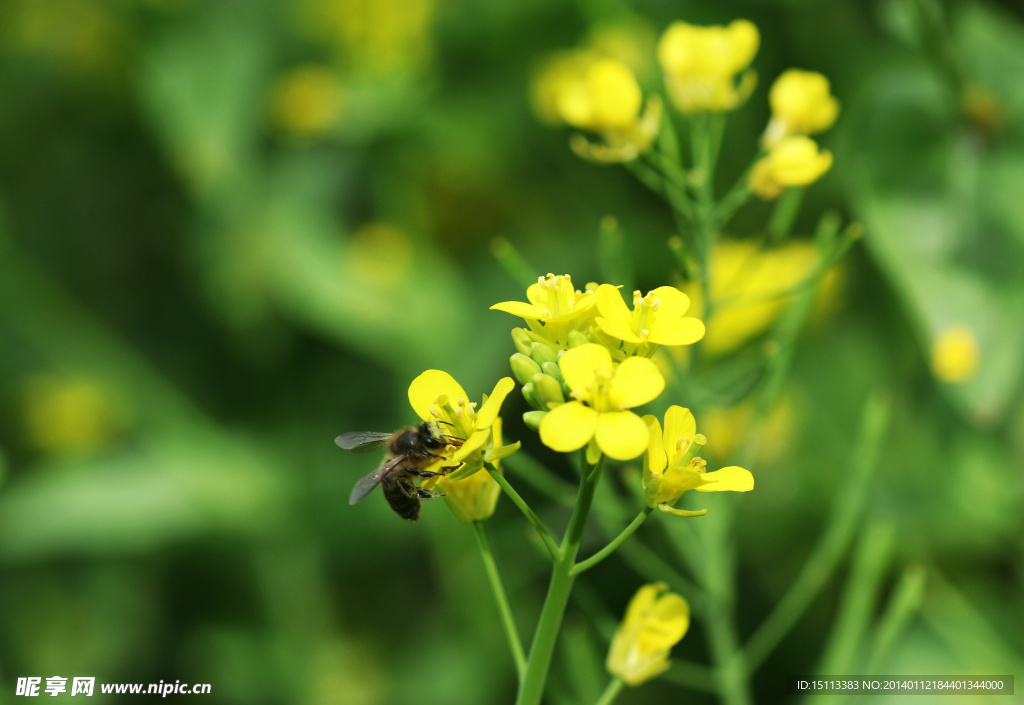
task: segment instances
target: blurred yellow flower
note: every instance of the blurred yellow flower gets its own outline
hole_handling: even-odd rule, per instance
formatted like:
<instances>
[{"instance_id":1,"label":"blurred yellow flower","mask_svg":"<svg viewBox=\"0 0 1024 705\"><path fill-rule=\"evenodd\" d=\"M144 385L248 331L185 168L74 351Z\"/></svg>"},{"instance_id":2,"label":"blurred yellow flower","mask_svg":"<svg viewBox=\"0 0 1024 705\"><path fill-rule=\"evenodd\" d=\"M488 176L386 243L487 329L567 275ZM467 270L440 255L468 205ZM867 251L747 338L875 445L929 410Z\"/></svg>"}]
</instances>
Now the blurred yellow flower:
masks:
<instances>
[{"instance_id":1,"label":"blurred yellow flower","mask_svg":"<svg viewBox=\"0 0 1024 705\"><path fill-rule=\"evenodd\" d=\"M78 454L89 454L102 448L110 442L124 424L123 411L109 389L92 380L44 376L29 379L24 388L24 425L28 443L47 452Z\"/></svg>"},{"instance_id":2,"label":"blurred yellow flower","mask_svg":"<svg viewBox=\"0 0 1024 705\"><path fill-rule=\"evenodd\" d=\"M962 383L974 377L980 365L981 352L978 340L974 332L969 326L962 324L955 324L944 329L934 341L931 353L931 365L933 372L938 379L947 383Z\"/></svg>"},{"instance_id":3,"label":"blurred yellow flower","mask_svg":"<svg viewBox=\"0 0 1024 705\"><path fill-rule=\"evenodd\" d=\"M804 242L794 242L765 251L752 241L719 241L712 248L710 266L711 296L714 303L712 317L705 320L707 331L701 344L704 354L721 355L732 351L769 328L791 299L793 289L812 276L820 265L820 254L814 245ZM818 304L821 308L835 299L839 272L833 268L823 276L819 285ZM685 287L694 315L702 317L705 307L701 287L691 284Z\"/></svg>"},{"instance_id":4,"label":"blurred yellow flower","mask_svg":"<svg viewBox=\"0 0 1024 705\"><path fill-rule=\"evenodd\" d=\"M451 474L453 479L467 477L481 469L485 458L484 450L490 440L493 448L492 426L497 421L502 403L515 385L511 377L502 378L495 386L490 396L484 398L484 402L479 411L458 382L448 373L438 370L427 370L412 381L408 391L409 401L414 411L421 419L440 423L446 432L462 440L462 445L454 449L451 455L437 460L425 469L436 472L441 465L464 463L463 468ZM424 478L420 484L429 488L437 484L439 478Z\"/></svg>"},{"instance_id":5,"label":"blurred yellow flower","mask_svg":"<svg viewBox=\"0 0 1024 705\"><path fill-rule=\"evenodd\" d=\"M697 434L695 420L690 410L674 405L666 411L664 433L657 418L649 415L642 418L649 431L649 444L645 457L643 481L645 502L649 507L680 516L701 516L708 510L691 511L675 509L674 505L686 491L695 489L702 492L734 491L745 492L754 489L754 479L749 470L736 466L726 467L714 472L705 472L706 462L695 454L708 442L703 435Z\"/></svg>"},{"instance_id":6,"label":"blurred yellow flower","mask_svg":"<svg viewBox=\"0 0 1024 705\"><path fill-rule=\"evenodd\" d=\"M778 197L786 187L806 186L818 180L830 167L833 160L831 151L820 151L817 143L805 136L789 136L781 139L770 149L768 154L756 163L751 172L749 181L752 191L761 198L769 200Z\"/></svg>"},{"instance_id":7,"label":"blurred yellow flower","mask_svg":"<svg viewBox=\"0 0 1024 705\"><path fill-rule=\"evenodd\" d=\"M769 93L772 116L762 139L765 148L769 149L786 136L818 134L833 125L839 113L839 103L830 93L829 80L820 73L789 69L776 80Z\"/></svg>"},{"instance_id":8,"label":"blurred yellow flower","mask_svg":"<svg viewBox=\"0 0 1024 705\"><path fill-rule=\"evenodd\" d=\"M273 90L272 99L272 112L275 123L286 133L303 136L318 135L327 132L336 121L341 113L341 91L337 76L330 69L310 65L293 69L280 78Z\"/></svg>"},{"instance_id":9,"label":"blurred yellow flower","mask_svg":"<svg viewBox=\"0 0 1024 705\"><path fill-rule=\"evenodd\" d=\"M689 297L674 287L664 286L651 291L644 297L639 290L633 292L633 312L627 308L618 288L604 283L598 287L596 293L596 304L600 315L594 321L606 335L624 342L628 347L637 348L636 353L648 357L654 353L657 345L679 346L691 344L701 339L705 332L704 324L697 318L683 316L689 307Z\"/></svg>"},{"instance_id":10,"label":"blurred yellow flower","mask_svg":"<svg viewBox=\"0 0 1024 705\"><path fill-rule=\"evenodd\" d=\"M670 99L681 112L722 111L734 109L748 98L756 82L756 73L752 70L744 71L752 61L759 47L759 34L755 25L745 20L735 20L727 27L717 26L703 27L677 22L669 26L658 45L658 58L664 72Z\"/></svg>"},{"instance_id":11,"label":"blurred yellow flower","mask_svg":"<svg viewBox=\"0 0 1024 705\"><path fill-rule=\"evenodd\" d=\"M648 445L648 430L642 419L629 409L650 402L664 390L664 380L654 363L645 358L630 357L618 365L614 365L610 352L599 344L587 343L566 351L558 359L558 365L574 400L556 407L546 414L540 425L540 436L543 443L557 452L570 452L582 448L593 439L601 452L614 459L627 460L639 456Z\"/></svg>"},{"instance_id":12,"label":"blurred yellow flower","mask_svg":"<svg viewBox=\"0 0 1024 705\"><path fill-rule=\"evenodd\" d=\"M392 74L418 70L428 63L432 54L432 26L436 7L433 0L303 0L298 6L299 31L304 35L325 41L339 53L340 62L354 73L367 75Z\"/></svg>"},{"instance_id":13,"label":"blurred yellow flower","mask_svg":"<svg viewBox=\"0 0 1024 705\"><path fill-rule=\"evenodd\" d=\"M670 664L669 655L671 648L682 639L688 629L690 621L689 605L683 597L667 591L669 586L662 582L643 585L637 592L628 606L623 620L612 641L606 663L607 670L631 686L636 686L653 678L667 670Z\"/></svg>"},{"instance_id":14,"label":"blurred yellow flower","mask_svg":"<svg viewBox=\"0 0 1024 705\"><path fill-rule=\"evenodd\" d=\"M603 143L594 143L581 136L574 137L571 145L580 156L606 162L629 161L649 149L660 127L661 103L657 96L652 96L644 113L640 115L643 99L641 90L633 73L625 64L613 59L601 59L590 65L582 75L563 83L556 98L557 111L566 124L598 133L603 137Z\"/></svg>"},{"instance_id":15,"label":"blurred yellow flower","mask_svg":"<svg viewBox=\"0 0 1024 705\"><path fill-rule=\"evenodd\" d=\"M494 512L501 490L500 486L488 472L477 472L463 479L454 479L442 476L436 487L446 494L445 499L447 505L453 514L460 522L469 523L488 519ZM497 417L491 426L492 435L490 445L494 448L502 447L501 419ZM504 473L496 459L493 464L498 471Z\"/></svg>"}]
</instances>

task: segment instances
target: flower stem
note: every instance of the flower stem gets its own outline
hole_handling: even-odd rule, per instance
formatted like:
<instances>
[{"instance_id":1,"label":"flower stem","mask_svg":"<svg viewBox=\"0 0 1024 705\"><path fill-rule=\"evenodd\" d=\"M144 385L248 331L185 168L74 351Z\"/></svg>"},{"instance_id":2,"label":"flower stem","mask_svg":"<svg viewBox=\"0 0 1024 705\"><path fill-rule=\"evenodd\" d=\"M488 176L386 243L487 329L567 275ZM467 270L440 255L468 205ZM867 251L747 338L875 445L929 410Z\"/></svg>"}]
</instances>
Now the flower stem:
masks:
<instances>
[{"instance_id":1,"label":"flower stem","mask_svg":"<svg viewBox=\"0 0 1024 705\"><path fill-rule=\"evenodd\" d=\"M791 187L786 189L776 202L767 227L769 244L776 244L788 236L796 219L801 204L803 199L804 189L799 187Z\"/></svg>"},{"instance_id":2,"label":"flower stem","mask_svg":"<svg viewBox=\"0 0 1024 705\"><path fill-rule=\"evenodd\" d=\"M521 682L516 705L539 705L541 700L555 645L575 577L572 571L604 462L603 454L593 467L584 466L576 504L553 567L551 580L529 653L526 670Z\"/></svg>"},{"instance_id":3,"label":"flower stem","mask_svg":"<svg viewBox=\"0 0 1024 705\"><path fill-rule=\"evenodd\" d=\"M548 529L521 497L502 474L494 469L492 465L486 464L486 470L523 513L534 527L548 551L556 562L562 558L561 550L556 545Z\"/></svg>"},{"instance_id":4,"label":"flower stem","mask_svg":"<svg viewBox=\"0 0 1024 705\"><path fill-rule=\"evenodd\" d=\"M474 525L483 560L487 574L515 664L518 676L522 678L526 665L526 659L503 584L499 575L488 537L485 522L475 521Z\"/></svg>"},{"instance_id":5,"label":"flower stem","mask_svg":"<svg viewBox=\"0 0 1024 705\"><path fill-rule=\"evenodd\" d=\"M584 560L576 564L572 571L572 575L577 575L592 567L603 560L616 550L621 544L639 528L650 515L653 509L646 506L622 532L606 546L595 554Z\"/></svg>"},{"instance_id":6,"label":"flower stem","mask_svg":"<svg viewBox=\"0 0 1024 705\"><path fill-rule=\"evenodd\" d=\"M602 695L600 697L595 705L611 705L621 691L624 685L622 679L618 677L614 677L609 683Z\"/></svg>"}]
</instances>

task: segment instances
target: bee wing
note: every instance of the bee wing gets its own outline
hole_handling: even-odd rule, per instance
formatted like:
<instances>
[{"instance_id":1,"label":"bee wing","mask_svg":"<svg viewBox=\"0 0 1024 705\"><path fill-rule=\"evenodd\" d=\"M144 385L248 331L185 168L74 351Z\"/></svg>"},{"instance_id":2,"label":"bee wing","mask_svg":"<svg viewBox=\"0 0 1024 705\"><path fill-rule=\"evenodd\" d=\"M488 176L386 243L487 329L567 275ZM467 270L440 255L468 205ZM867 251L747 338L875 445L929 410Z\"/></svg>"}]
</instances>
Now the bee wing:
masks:
<instances>
[{"instance_id":1,"label":"bee wing","mask_svg":"<svg viewBox=\"0 0 1024 705\"><path fill-rule=\"evenodd\" d=\"M382 448L394 434L392 433L368 431L355 431L340 435L335 439L335 443L342 449L349 450L355 453L367 453Z\"/></svg>"},{"instance_id":2,"label":"bee wing","mask_svg":"<svg viewBox=\"0 0 1024 705\"><path fill-rule=\"evenodd\" d=\"M354 505L370 494L380 483L384 476L400 465L405 459L404 455L388 460L372 472L359 480L355 485L350 495L350 505Z\"/></svg>"}]
</instances>

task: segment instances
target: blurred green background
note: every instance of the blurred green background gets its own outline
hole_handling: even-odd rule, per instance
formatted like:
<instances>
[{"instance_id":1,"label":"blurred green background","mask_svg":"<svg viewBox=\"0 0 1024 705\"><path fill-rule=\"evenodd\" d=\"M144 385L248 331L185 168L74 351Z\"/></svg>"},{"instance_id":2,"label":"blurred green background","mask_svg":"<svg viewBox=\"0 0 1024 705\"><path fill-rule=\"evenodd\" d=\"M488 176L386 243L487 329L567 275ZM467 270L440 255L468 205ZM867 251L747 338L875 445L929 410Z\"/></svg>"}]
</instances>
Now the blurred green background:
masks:
<instances>
[{"instance_id":1,"label":"blurred green background","mask_svg":"<svg viewBox=\"0 0 1024 705\"><path fill-rule=\"evenodd\" d=\"M895 410L867 502L870 519L892 538L875 587L884 598L909 564L925 571L923 598L877 672L915 674L1024 673L1024 199L1024 12L1018 2L757 0L715 3L530 0L5 0L0 10L0 698L7 702L20 676L96 676L100 682L211 682L213 703L510 703L515 679L472 535L437 502L417 525L399 521L382 500L347 506L348 491L375 459L339 452L331 440L346 430L390 430L414 421L404 390L424 368L444 368L477 397L508 372L512 318L487 307L524 294L490 255L494 237L514 243L540 274L570 272L578 283L602 279L595 243L602 216L618 218L643 290L670 282L666 241L674 230L668 209L623 170L584 163L567 148L568 131L547 128L531 111L530 86L538 66L554 51L587 45L628 61L649 91L660 90L653 46L670 21L723 24L742 16L760 27L759 85L747 106L730 116L720 171L732 179L749 161L768 116L766 91L779 72L791 66L826 73L843 107L837 126L821 140L836 155L832 171L807 193L797 231L807 234L825 208L864 224L865 236L843 263L841 292L803 338L768 447L752 468L758 489L738 500L739 630L747 637L784 593L812 549L845 478L863 403L872 389L889 393ZM585 702L605 685L599 666L607 645L584 616L602 610L616 620L643 577L613 558L580 581L587 609L571 605L555 673L566 702ZM812 673L842 597L846 563L753 681L759 702L783 701L785 674ZM548 570L520 516L503 500L491 526L500 566L524 633L533 628ZM961 384L937 381L930 365L933 343L952 324L968 325L979 346L981 366ZM621 702L713 701L660 681L623 694ZM506 437L551 460L518 418L527 407L515 392L505 405ZM770 210L760 203L740 211L734 234L757 234ZM698 620L674 654L708 663ZM523 494L556 526L565 512L527 489ZM662 526L646 526L640 535L657 547ZM597 530L584 548L603 545Z\"/></svg>"}]
</instances>

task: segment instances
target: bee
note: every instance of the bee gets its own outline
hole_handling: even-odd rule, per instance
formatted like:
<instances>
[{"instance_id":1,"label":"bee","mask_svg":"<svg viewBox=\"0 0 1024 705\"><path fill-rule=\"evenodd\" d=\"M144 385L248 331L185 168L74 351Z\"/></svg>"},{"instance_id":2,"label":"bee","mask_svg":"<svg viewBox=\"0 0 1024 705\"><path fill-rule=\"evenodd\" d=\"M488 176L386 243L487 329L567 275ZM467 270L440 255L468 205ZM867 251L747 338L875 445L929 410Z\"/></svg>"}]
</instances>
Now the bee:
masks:
<instances>
[{"instance_id":1,"label":"bee","mask_svg":"<svg viewBox=\"0 0 1024 705\"><path fill-rule=\"evenodd\" d=\"M445 495L416 485L413 480L415 476L427 478L446 475L462 465L441 467L439 473L423 469L443 456L443 451L448 446L460 446L464 443L460 438L440 433L436 422L427 421L418 426L407 427L393 433L366 431L349 432L341 435L334 442L343 449L358 453L371 452L382 447L386 448L386 455L382 464L355 484L348 502L353 505L365 498L379 485L392 509L401 517L414 522L418 519L421 501Z\"/></svg>"}]
</instances>

